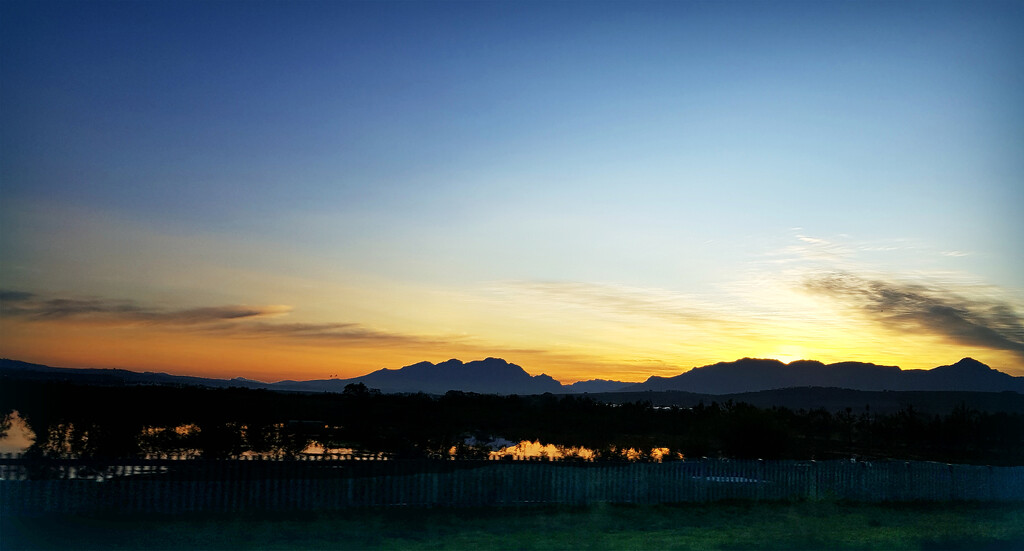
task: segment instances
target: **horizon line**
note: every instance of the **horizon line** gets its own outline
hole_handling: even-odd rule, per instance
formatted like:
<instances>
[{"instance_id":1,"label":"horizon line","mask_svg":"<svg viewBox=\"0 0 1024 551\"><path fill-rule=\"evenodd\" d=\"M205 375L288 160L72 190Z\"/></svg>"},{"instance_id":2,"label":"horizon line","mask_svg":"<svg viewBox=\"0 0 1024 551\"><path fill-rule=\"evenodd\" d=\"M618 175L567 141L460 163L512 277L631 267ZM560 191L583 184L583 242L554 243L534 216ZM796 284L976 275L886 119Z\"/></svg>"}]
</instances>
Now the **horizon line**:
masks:
<instances>
[{"instance_id":1,"label":"horizon line","mask_svg":"<svg viewBox=\"0 0 1024 551\"><path fill-rule=\"evenodd\" d=\"M139 371L122 367L79 367L57 366L32 362L11 358L0 358L0 361L8 361L59 369L115 371L119 370L142 374L153 374L225 381L242 380L272 385L288 382L298 383L328 381L352 381L382 371L400 371L405 368L426 363L435 366L452 361L456 361L463 365L490 360L500 360L509 365L518 367L531 378L546 376L567 388L577 383L596 381L620 382L626 384L642 384L653 379L669 379L697 369L722 364L736 363L744 360L759 361L774 361L786 366L798 363L815 363L825 367L847 363L852 363L885 367L894 367L902 372L917 371L930 371L937 368L955 365L966 360L973 361L1012 377L1016 376L994 368L985 363L968 356L962 358L956 362L927 368L904 368L900 366L850 360L828 363L811 359L796 359L788 361L771 357L754 357L746 356L730 361L723 361L691 367L671 376L650 375L642 381L627 381L601 378L583 379L567 383L543 373L533 375L519 364L499 357L489 356L483 359L465 361L455 358L437 362L423 361L395 368L380 368L361 375L344 378L333 377L314 379L281 379L274 381L267 381L241 376L220 378L194 375L179 375L164 371Z\"/></svg>"}]
</instances>

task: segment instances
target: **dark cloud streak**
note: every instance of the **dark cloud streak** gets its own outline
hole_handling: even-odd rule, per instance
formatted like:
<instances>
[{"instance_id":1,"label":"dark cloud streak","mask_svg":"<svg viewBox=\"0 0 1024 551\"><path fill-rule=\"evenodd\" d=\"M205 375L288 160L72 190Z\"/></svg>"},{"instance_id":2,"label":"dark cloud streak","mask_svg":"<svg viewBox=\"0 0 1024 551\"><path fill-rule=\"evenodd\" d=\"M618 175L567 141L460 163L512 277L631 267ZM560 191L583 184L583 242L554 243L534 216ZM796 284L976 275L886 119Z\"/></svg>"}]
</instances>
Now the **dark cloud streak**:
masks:
<instances>
[{"instance_id":1,"label":"dark cloud streak","mask_svg":"<svg viewBox=\"0 0 1024 551\"><path fill-rule=\"evenodd\" d=\"M929 332L957 344L982 347L1013 352L1024 357L1024 318L1007 302L966 298L944 289L922 285L867 279L844 273L834 273L809 279L804 284L810 291L828 296L859 309L869 317L888 328L906 332Z\"/></svg>"},{"instance_id":2,"label":"dark cloud streak","mask_svg":"<svg viewBox=\"0 0 1024 551\"><path fill-rule=\"evenodd\" d=\"M434 339L375 330L356 323L275 323L264 321L267 317L288 312L289 308L281 306L250 306L228 305L172 310L139 304L133 301L96 298L54 298L21 291L0 290L0 315L9 319L21 319L30 322L77 322L118 325L153 325L209 335L239 338L273 338L307 342L390 345L428 345L447 344L459 339Z\"/></svg>"},{"instance_id":3,"label":"dark cloud streak","mask_svg":"<svg viewBox=\"0 0 1024 551\"><path fill-rule=\"evenodd\" d=\"M438 340L409 335L374 330L357 323L281 323L253 322L252 323L222 324L205 328L205 332L244 338L277 338L327 343L333 342L353 344L422 345L444 344L452 342L453 339Z\"/></svg>"},{"instance_id":4,"label":"dark cloud streak","mask_svg":"<svg viewBox=\"0 0 1024 551\"><path fill-rule=\"evenodd\" d=\"M13 302L18 302L28 300L35 296L33 293L0 289L0 303Z\"/></svg>"},{"instance_id":5,"label":"dark cloud streak","mask_svg":"<svg viewBox=\"0 0 1024 551\"><path fill-rule=\"evenodd\" d=\"M200 324L218 321L265 316L283 312L280 307L257 307L230 305L178 310L164 310L157 308L141 306L132 301L101 299L97 298L79 299L57 298L43 298L31 293L16 291L0 291L0 296L3 300L0 309L5 316L20 317L36 320L52 320L82 318L119 322L181 325Z\"/></svg>"}]
</instances>

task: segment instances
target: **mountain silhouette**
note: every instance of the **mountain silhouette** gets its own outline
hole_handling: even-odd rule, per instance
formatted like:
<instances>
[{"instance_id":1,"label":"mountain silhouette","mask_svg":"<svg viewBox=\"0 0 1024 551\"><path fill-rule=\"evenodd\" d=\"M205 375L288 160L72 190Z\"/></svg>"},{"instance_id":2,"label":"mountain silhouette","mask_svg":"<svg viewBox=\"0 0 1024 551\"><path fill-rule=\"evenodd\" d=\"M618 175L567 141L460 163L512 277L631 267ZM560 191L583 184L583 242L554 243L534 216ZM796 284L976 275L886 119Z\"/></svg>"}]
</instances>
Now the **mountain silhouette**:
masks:
<instances>
[{"instance_id":1,"label":"mountain silhouette","mask_svg":"<svg viewBox=\"0 0 1024 551\"><path fill-rule=\"evenodd\" d=\"M613 392L621 390L632 385L629 383L619 381L600 379L594 379L592 380L580 381L567 385L563 385L562 392L579 393L592 393Z\"/></svg>"},{"instance_id":2,"label":"mountain silhouette","mask_svg":"<svg viewBox=\"0 0 1024 551\"><path fill-rule=\"evenodd\" d=\"M965 358L952 365L938 367L928 370L902 370L898 367L856 362L844 362L829 364L807 360L796 361L786 364L778 360L745 358L734 362L724 362L696 368L673 377L651 376L646 382L627 386L625 391L682 391L707 394L731 394L796 387L832 387L870 391L897 391L932 390L996 392L1009 390L1024 393L1024 378L1010 376L973 359Z\"/></svg>"},{"instance_id":3,"label":"mountain silhouette","mask_svg":"<svg viewBox=\"0 0 1024 551\"><path fill-rule=\"evenodd\" d=\"M362 383L368 387L378 389L385 393L410 393L421 392L433 394L443 394L451 390L489 394L542 394L546 392L557 393L565 392L564 387L557 381L545 374L531 376L521 367L498 358L487 359L465 363L456 359L434 364L426 361L396 369L385 368L356 378L301 382L287 381L276 383L272 387L293 390L313 390L328 384L340 390L346 385Z\"/></svg>"},{"instance_id":4,"label":"mountain silhouette","mask_svg":"<svg viewBox=\"0 0 1024 551\"><path fill-rule=\"evenodd\" d=\"M193 385L222 388L233 387L262 388L271 388L270 384L239 377L232 379L222 379L175 375L156 372L139 372L122 369L86 368L74 368L54 367L9 359L0 359L0 374L12 375L24 379L59 380L86 384L114 386L167 384L172 385Z\"/></svg>"},{"instance_id":5,"label":"mountain silhouette","mask_svg":"<svg viewBox=\"0 0 1024 551\"><path fill-rule=\"evenodd\" d=\"M532 394L627 393L676 391L708 395L737 394L798 387L828 387L866 391L956 391L995 392L1012 391L1024 394L1024 377L1013 377L968 357L953 364L926 370L903 370L898 367L856 362L823 363L809 360L796 361L786 364L778 360L745 358L732 362L722 362L693 369L672 377L650 376L643 384L598 379L565 385L544 374L532 376L521 367L498 358L466 362L454 359L438 363L422 362L396 369L383 369L355 378L299 381L288 380L270 383L241 378L215 379L148 372L141 373L122 369L90 369L58 368L6 359L0 360L0 374L22 378L69 380L90 384L113 385L177 384L219 387L240 387L309 392L342 392L347 385L360 383L386 393L414 393L443 394L451 390L489 394Z\"/></svg>"}]
</instances>

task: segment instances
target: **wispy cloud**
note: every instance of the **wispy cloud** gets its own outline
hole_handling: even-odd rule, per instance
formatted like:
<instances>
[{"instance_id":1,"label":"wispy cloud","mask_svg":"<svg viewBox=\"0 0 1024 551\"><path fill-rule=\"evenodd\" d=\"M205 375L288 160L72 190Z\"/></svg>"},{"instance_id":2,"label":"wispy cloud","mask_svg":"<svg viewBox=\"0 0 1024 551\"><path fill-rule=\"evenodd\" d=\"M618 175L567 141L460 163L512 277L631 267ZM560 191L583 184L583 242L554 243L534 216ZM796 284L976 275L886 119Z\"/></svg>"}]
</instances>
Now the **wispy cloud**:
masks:
<instances>
[{"instance_id":1,"label":"wispy cloud","mask_svg":"<svg viewBox=\"0 0 1024 551\"><path fill-rule=\"evenodd\" d=\"M114 300L102 298L52 298L21 291L2 290L0 294L0 315L38 320L83 319L112 322L181 325L192 325L231 320L272 316L288 312L291 308L284 306L255 306L227 305L174 310L142 305L130 300Z\"/></svg>"},{"instance_id":2,"label":"wispy cloud","mask_svg":"<svg viewBox=\"0 0 1024 551\"><path fill-rule=\"evenodd\" d=\"M0 304L23 301L32 299L35 295L32 293L21 291L4 290L0 289Z\"/></svg>"},{"instance_id":3,"label":"wispy cloud","mask_svg":"<svg viewBox=\"0 0 1024 551\"><path fill-rule=\"evenodd\" d=\"M786 244L770 250L764 256L765 261L771 264L802 265L816 265L820 269L829 268L857 272L875 265L887 266L896 254L904 265L911 258L921 264L933 264L937 259L947 261L972 255L971 251L941 249L932 244L917 239L907 238L866 239L844 234L825 236L811 236L794 229Z\"/></svg>"},{"instance_id":4,"label":"wispy cloud","mask_svg":"<svg viewBox=\"0 0 1024 551\"><path fill-rule=\"evenodd\" d=\"M869 317L888 328L905 332L927 332L957 344L982 347L1013 352L1024 357L1024 318L1018 312L1019 305L987 298L969 298L949 290L934 286L864 278L847 273L832 273L809 278L803 283L807 290L833 298L858 309Z\"/></svg>"},{"instance_id":5,"label":"wispy cloud","mask_svg":"<svg viewBox=\"0 0 1024 551\"><path fill-rule=\"evenodd\" d=\"M789 237L789 242L783 246L769 251L764 255L764 260L771 264L784 264L791 265L795 264L814 263L833 265L846 265L859 253L859 246L845 236L833 239L827 239L808 235L801 233L796 233Z\"/></svg>"},{"instance_id":6,"label":"wispy cloud","mask_svg":"<svg viewBox=\"0 0 1024 551\"><path fill-rule=\"evenodd\" d=\"M0 290L0 318L7 323L38 324L43 331L51 331L49 324L74 324L103 328L132 328L239 341L242 347L247 340L271 341L275 344L320 347L333 350L377 349L403 353L399 357L411 357L410 362L422 360L441 361L454 356L467 361L493 356L502 357L521 364L533 374L538 374L529 366L544 365L554 367L574 380L593 374L593 369L618 368L601 357L540 348L516 347L485 342L478 336L470 334L414 334L385 330L354 322L312 322L279 320L274 317L292 312L287 306L247 306L227 305L177 309L170 309L131 300L90 297L70 297L43 295L17 290ZM399 367L394 356L390 355L377 366Z\"/></svg>"},{"instance_id":7,"label":"wispy cloud","mask_svg":"<svg viewBox=\"0 0 1024 551\"><path fill-rule=\"evenodd\" d=\"M797 239L803 242L811 244L820 245L830 245L831 243L827 240L819 238L811 237L803 235L796 235Z\"/></svg>"},{"instance_id":8,"label":"wispy cloud","mask_svg":"<svg viewBox=\"0 0 1024 551\"><path fill-rule=\"evenodd\" d=\"M504 289L536 296L551 303L564 305L620 315L649 317L681 324L725 323L724 317L690 297L660 289L638 288L625 286L582 282L555 282L519 281L505 284Z\"/></svg>"},{"instance_id":9,"label":"wispy cloud","mask_svg":"<svg viewBox=\"0 0 1024 551\"><path fill-rule=\"evenodd\" d=\"M280 323L254 322L242 324L225 324L208 327L206 332L227 336L246 338L276 338L329 344L333 343L389 345L410 344L424 345L449 344L459 337L432 338L385 331L375 330L358 323Z\"/></svg>"},{"instance_id":10,"label":"wispy cloud","mask_svg":"<svg viewBox=\"0 0 1024 551\"><path fill-rule=\"evenodd\" d=\"M146 325L226 337L249 338L279 338L324 343L431 344L450 342L458 338L434 339L372 329L358 323L289 323L268 321L275 317L291 312L291 307L274 305L259 306L237 305L220 305L181 309L167 309L130 300L99 298L80 298L48 297L22 291L2 290L0 294L0 315L8 319L19 319L31 322L75 322L99 325Z\"/></svg>"}]
</instances>

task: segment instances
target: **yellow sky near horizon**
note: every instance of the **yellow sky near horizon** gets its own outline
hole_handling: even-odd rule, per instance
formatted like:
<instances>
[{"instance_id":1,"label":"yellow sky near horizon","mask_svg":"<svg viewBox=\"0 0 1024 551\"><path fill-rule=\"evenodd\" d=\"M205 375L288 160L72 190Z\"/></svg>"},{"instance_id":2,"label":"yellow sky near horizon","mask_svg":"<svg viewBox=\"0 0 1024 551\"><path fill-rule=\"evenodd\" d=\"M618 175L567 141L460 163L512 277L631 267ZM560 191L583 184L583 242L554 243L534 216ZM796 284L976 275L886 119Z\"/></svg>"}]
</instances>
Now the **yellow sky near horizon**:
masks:
<instances>
[{"instance_id":1,"label":"yellow sky near horizon","mask_svg":"<svg viewBox=\"0 0 1024 551\"><path fill-rule=\"evenodd\" d=\"M919 370L950 364L967 355L1013 375L1024 375L1024 362L1018 353L969 342L913 320L915 309L938 307L909 291L896 324L877 319L861 305L824 302L804 285L759 282L770 296L752 303L747 285L740 304L725 306L660 290L601 284L503 282L462 290L431 290L421 293L420 308L403 310L399 316L378 318L391 324L364 324L304 318L302 307L225 305L175 309L128 300L8 295L0 319L0 352L4 357L56 366L116 368L221 378L244 377L263 381L350 378L382 368L396 368L422 361L440 362L452 358L468 361L501 356L534 375L545 373L564 383L600 378L638 383L650 376L674 376L693 367L745 357L818 360L823 362L862 361ZM417 293L408 287L391 297L405 304L415 303ZM962 322L954 322L953 329L962 330Z\"/></svg>"}]
</instances>

